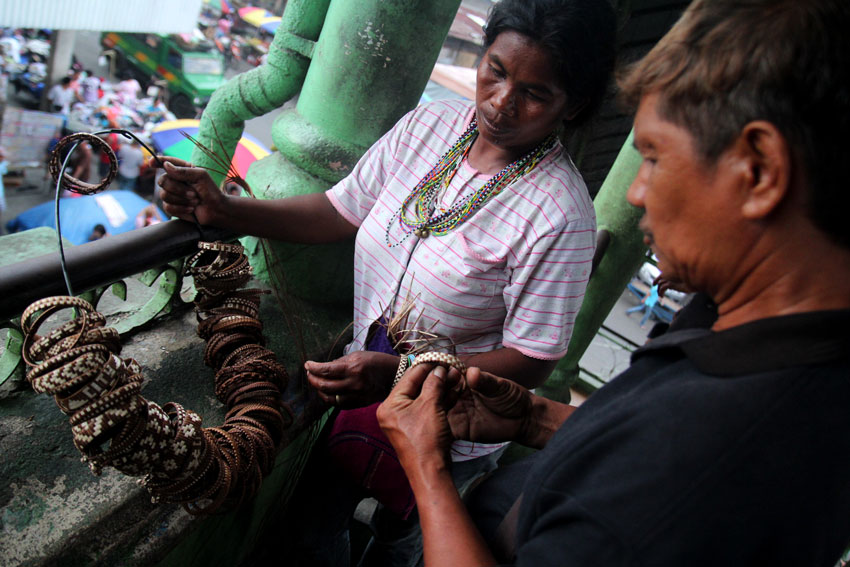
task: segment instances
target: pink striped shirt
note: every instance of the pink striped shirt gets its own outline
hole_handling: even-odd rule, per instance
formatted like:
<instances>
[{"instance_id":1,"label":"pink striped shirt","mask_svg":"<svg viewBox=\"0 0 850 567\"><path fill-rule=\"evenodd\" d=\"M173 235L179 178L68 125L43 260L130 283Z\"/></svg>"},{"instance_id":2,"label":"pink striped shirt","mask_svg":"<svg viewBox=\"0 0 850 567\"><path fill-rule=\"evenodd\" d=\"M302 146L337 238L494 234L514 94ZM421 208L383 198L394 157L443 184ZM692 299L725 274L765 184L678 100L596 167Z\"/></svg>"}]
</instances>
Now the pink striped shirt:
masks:
<instances>
[{"instance_id":1,"label":"pink striped shirt","mask_svg":"<svg viewBox=\"0 0 850 567\"><path fill-rule=\"evenodd\" d=\"M405 328L425 331L419 337L442 336L432 350L456 351L459 355L484 352L501 347L514 348L533 358L555 360L565 356L575 317L584 295L595 245L595 213L583 180L560 144L529 174L512 184L448 234L420 239L412 235L399 246L388 247L404 237L396 215L404 199L464 131L475 109L471 102L452 100L425 104L407 114L363 156L351 174L326 193L334 206L348 221L359 227L355 252L354 339L346 351L363 349L368 327L383 314L389 318L398 313L406 300L414 303ZM490 176L481 175L464 161L439 204L444 208L483 185Z\"/></svg>"},{"instance_id":2,"label":"pink striped shirt","mask_svg":"<svg viewBox=\"0 0 850 567\"><path fill-rule=\"evenodd\" d=\"M558 360L566 354L575 318L584 296L595 246L596 218L584 181L560 144L530 173L512 184L448 234L420 239L412 235L399 246L388 247L404 237L396 215L404 199L465 130L475 111L472 102L452 100L429 103L409 112L362 157L351 174L326 193L331 203L347 220L359 228L356 239L354 285L354 338L345 351L363 350L369 326L383 315L389 320L409 302L413 305L403 329L419 330L409 338L431 341L430 350L471 354L512 347L532 358ZM488 179L464 161L439 203L445 208L482 186ZM452 447L452 459L461 462L496 451L501 445L456 441Z\"/></svg>"}]
</instances>

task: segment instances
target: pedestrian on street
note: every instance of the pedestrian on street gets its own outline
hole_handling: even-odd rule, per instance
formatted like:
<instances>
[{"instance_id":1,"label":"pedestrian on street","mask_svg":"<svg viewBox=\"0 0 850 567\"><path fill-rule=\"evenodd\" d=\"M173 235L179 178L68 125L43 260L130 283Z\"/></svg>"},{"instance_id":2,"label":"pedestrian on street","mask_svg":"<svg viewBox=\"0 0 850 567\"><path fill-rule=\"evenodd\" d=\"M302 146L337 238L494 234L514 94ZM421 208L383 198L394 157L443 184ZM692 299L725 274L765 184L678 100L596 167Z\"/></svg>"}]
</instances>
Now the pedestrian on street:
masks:
<instances>
[{"instance_id":1,"label":"pedestrian on street","mask_svg":"<svg viewBox=\"0 0 850 567\"><path fill-rule=\"evenodd\" d=\"M47 96L48 99L51 104L51 111L55 113L59 113L66 116L69 114L71 105L75 99L75 95L71 85L71 77L63 77L60 82L52 87Z\"/></svg>"},{"instance_id":2,"label":"pedestrian on street","mask_svg":"<svg viewBox=\"0 0 850 567\"><path fill-rule=\"evenodd\" d=\"M5 150L0 146L0 235L4 234L4 230L2 220L3 214L6 209L5 191L3 181L3 176L8 172L8 162L6 161Z\"/></svg>"},{"instance_id":3,"label":"pedestrian on street","mask_svg":"<svg viewBox=\"0 0 850 567\"><path fill-rule=\"evenodd\" d=\"M119 161L118 172L118 182L120 190L135 190L141 168L144 163L144 155L138 143L134 140L129 143L122 144L117 156Z\"/></svg>"}]
</instances>

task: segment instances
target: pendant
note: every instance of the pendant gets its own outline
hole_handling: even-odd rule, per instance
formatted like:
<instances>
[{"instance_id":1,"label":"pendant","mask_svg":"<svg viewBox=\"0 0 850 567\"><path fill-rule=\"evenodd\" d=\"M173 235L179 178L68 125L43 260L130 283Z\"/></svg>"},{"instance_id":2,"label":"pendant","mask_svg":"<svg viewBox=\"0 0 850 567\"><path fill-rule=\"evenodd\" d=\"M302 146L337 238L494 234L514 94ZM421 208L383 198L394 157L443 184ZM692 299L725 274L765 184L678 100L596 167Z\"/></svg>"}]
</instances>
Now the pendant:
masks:
<instances>
[{"instance_id":1,"label":"pendant","mask_svg":"<svg viewBox=\"0 0 850 567\"><path fill-rule=\"evenodd\" d=\"M414 230L414 235L422 239L424 239L428 237L430 233L429 229L425 227L421 227Z\"/></svg>"}]
</instances>

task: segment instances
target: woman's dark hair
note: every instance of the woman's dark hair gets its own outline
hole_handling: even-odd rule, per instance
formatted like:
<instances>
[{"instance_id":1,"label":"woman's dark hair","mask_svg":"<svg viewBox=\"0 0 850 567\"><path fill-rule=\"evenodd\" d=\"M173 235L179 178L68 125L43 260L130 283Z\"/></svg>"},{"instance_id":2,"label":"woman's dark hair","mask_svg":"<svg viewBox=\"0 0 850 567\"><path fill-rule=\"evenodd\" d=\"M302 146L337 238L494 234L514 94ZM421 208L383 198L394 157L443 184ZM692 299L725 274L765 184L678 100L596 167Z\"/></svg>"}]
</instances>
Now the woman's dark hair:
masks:
<instances>
[{"instance_id":1,"label":"woman's dark hair","mask_svg":"<svg viewBox=\"0 0 850 567\"><path fill-rule=\"evenodd\" d=\"M578 113L566 123L573 128L591 117L603 100L614 65L616 53L616 14L609 0L501 0L492 7L485 28L485 47L489 47L502 32L515 31L531 38L549 53L572 108L578 108Z\"/></svg>"}]
</instances>

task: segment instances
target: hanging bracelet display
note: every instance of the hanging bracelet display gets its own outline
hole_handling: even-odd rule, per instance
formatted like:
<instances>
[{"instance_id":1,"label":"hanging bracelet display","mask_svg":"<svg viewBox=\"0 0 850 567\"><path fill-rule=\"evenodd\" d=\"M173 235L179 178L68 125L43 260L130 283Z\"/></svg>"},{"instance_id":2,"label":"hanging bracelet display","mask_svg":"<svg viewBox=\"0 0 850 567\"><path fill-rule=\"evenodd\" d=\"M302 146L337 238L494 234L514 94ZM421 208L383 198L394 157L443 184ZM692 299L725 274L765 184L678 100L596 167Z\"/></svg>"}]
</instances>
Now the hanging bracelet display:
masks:
<instances>
[{"instance_id":1,"label":"hanging bracelet display","mask_svg":"<svg viewBox=\"0 0 850 567\"><path fill-rule=\"evenodd\" d=\"M288 380L285 368L277 362L274 353L263 346L262 325L258 318L261 290L241 289L253 275L240 245L217 243L199 243L200 251L187 262L186 272L193 277L198 294L195 301L199 335L206 341L205 363L215 369L215 395L227 408L223 425L203 429L200 415L173 402L160 406L140 395L143 378L137 361L118 357L121 347L117 331L105 325L105 318L86 301L70 296L51 297L35 302L23 313L21 323L24 332L23 357L29 368L27 379L36 392L53 395L59 409L69 416L73 442L95 475L108 465L130 476L142 477L141 484L151 493L152 501L179 503L192 514L211 513L252 497L271 468L285 432L294 419L291 410L282 400L281 392ZM73 308L78 316L41 337L37 332L53 314Z\"/></svg>"}]
</instances>

